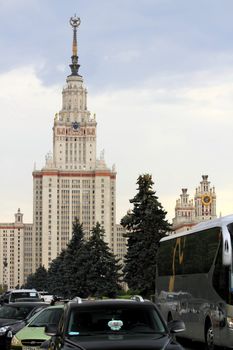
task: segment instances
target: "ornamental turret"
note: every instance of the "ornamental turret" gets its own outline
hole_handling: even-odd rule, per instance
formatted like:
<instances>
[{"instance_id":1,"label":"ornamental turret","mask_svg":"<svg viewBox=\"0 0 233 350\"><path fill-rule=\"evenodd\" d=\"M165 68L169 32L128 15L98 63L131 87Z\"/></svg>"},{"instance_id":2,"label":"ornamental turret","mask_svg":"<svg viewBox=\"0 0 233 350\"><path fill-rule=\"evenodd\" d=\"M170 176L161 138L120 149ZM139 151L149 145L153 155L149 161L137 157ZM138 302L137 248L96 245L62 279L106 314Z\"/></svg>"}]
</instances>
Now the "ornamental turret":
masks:
<instances>
[{"instance_id":1,"label":"ornamental turret","mask_svg":"<svg viewBox=\"0 0 233 350\"><path fill-rule=\"evenodd\" d=\"M210 181L208 181L208 175L202 175L202 180L199 185L196 189L195 198L194 196L195 204L195 208L196 218L198 222L213 219L217 217L216 214L216 198L215 187L211 187L210 185Z\"/></svg>"},{"instance_id":2,"label":"ornamental turret","mask_svg":"<svg viewBox=\"0 0 233 350\"><path fill-rule=\"evenodd\" d=\"M173 225L172 227L175 232L183 231L185 230L189 230L190 228L196 224L195 215L195 210L194 206L193 199L189 199L189 195L187 189L188 188L183 188L180 197L176 202L175 211L175 218L173 218Z\"/></svg>"},{"instance_id":3,"label":"ornamental turret","mask_svg":"<svg viewBox=\"0 0 233 350\"><path fill-rule=\"evenodd\" d=\"M208 181L208 175L202 175L202 180L196 190L195 194L194 199L189 199L189 195L186 188L183 188L180 197L176 202L175 211L175 216L173 219L173 223L172 228L174 232L179 232L183 231L188 230L193 226L197 224L202 221L209 220L216 218L216 198L215 187L210 187L210 181Z\"/></svg>"},{"instance_id":4,"label":"ornamental turret","mask_svg":"<svg viewBox=\"0 0 233 350\"><path fill-rule=\"evenodd\" d=\"M73 29L73 33L72 54L71 58L72 62L70 65L71 73L66 80L66 84L62 92L62 108L59 113L57 113L54 120L53 137L53 164L55 168L66 170L91 170L95 169L96 163L96 124L95 116L91 116L91 114L87 108L87 90L84 86L83 82L83 78L78 72L80 66L78 63L78 53L77 30L81 22L80 19L75 16L70 18L70 23Z\"/></svg>"}]
</instances>

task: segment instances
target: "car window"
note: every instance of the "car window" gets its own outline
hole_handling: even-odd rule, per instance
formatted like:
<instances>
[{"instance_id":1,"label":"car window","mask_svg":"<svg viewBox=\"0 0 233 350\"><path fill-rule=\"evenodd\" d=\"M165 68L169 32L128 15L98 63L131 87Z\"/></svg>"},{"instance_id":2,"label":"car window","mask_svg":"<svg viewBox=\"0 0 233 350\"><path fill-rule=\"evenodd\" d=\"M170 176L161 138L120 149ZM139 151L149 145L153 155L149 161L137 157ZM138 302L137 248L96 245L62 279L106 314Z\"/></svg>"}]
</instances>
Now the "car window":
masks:
<instances>
[{"instance_id":1,"label":"car window","mask_svg":"<svg viewBox=\"0 0 233 350\"><path fill-rule=\"evenodd\" d=\"M11 293L10 297L10 301L13 302L17 299L26 298L34 299L38 299L39 297L38 293L34 292L18 292L14 293Z\"/></svg>"},{"instance_id":2,"label":"car window","mask_svg":"<svg viewBox=\"0 0 233 350\"><path fill-rule=\"evenodd\" d=\"M154 307L133 308L121 307L120 308L116 307L97 307L99 308L75 309L71 310L70 318L67 331L69 335L73 336L88 332L124 331L133 333L142 332L165 332L165 329L159 315Z\"/></svg>"},{"instance_id":3,"label":"car window","mask_svg":"<svg viewBox=\"0 0 233 350\"><path fill-rule=\"evenodd\" d=\"M46 309L44 310L33 319L31 323L30 321L29 327L40 327L44 326L48 324L58 324L63 311L63 309L61 308L56 308L52 309Z\"/></svg>"},{"instance_id":4,"label":"car window","mask_svg":"<svg viewBox=\"0 0 233 350\"><path fill-rule=\"evenodd\" d=\"M19 306L15 307L7 306L2 306L0 309L0 318L13 319L18 319L20 320L26 318L29 313L31 312L32 308L33 307L27 306Z\"/></svg>"}]
</instances>

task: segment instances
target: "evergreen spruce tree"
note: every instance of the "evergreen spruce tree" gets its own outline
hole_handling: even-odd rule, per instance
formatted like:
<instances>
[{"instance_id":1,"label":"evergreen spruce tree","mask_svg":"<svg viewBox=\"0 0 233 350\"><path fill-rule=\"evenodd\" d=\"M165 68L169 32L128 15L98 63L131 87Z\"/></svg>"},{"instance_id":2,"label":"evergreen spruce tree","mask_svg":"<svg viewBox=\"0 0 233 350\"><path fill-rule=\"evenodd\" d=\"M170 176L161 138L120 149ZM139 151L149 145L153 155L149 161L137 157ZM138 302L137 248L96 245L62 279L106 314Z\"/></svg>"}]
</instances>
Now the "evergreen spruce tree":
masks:
<instances>
[{"instance_id":1,"label":"evergreen spruce tree","mask_svg":"<svg viewBox=\"0 0 233 350\"><path fill-rule=\"evenodd\" d=\"M64 264L65 250L62 250L61 252L51 263L48 270L48 292L54 295L64 297L65 295L66 289L64 283Z\"/></svg>"},{"instance_id":2,"label":"evergreen spruce tree","mask_svg":"<svg viewBox=\"0 0 233 350\"><path fill-rule=\"evenodd\" d=\"M85 266L88 259L88 253L86 248L86 244L84 238L84 233L83 229L82 224L80 224L77 218L76 218L73 224L73 233L72 238L68 244L65 253L63 264L64 268L63 269L64 273L63 278L64 288L64 292L65 296L71 298L76 296L85 297L89 294L89 292L86 287L86 271Z\"/></svg>"},{"instance_id":3,"label":"evergreen spruce tree","mask_svg":"<svg viewBox=\"0 0 233 350\"><path fill-rule=\"evenodd\" d=\"M113 297L119 292L120 288L119 282L120 276L119 271L121 267L118 263L119 262L115 257L111 251L108 245L104 240L104 230L97 221L96 226L92 228L92 233L91 237L87 243L87 247L89 256L87 267L87 281L89 293L92 297L93 296L100 298L104 296Z\"/></svg>"},{"instance_id":4,"label":"evergreen spruce tree","mask_svg":"<svg viewBox=\"0 0 233 350\"><path fill-rule=\"evenodd\" d=\"M155 293L155 282L157 267L157 256L158 242L170 229L170 225L165 218L167 213L164 210L152 188L153 186L152 176L148 174L140 175L137 181L138 188L138 192L133 199L129 200L133 205L133 209L124 216L121 221L121 225L127 229L127 234L128 240L127 244L128 248L125 260L125 265L123 270L124 274L124 279L131 290L147 297Z\"/></svg>"},{"instance_id":5,"label":"evergreen spruce tree","mask_svg":"<svg viewBox=\"0 0 233 350\"><path fill-rule=\"evenodd\" d=\"M35 272L35 273L28 276L27 281L25 285L25 288L34 288L39 291L40 290L47 290L48 286L48 275L47 271L44 266L40 265Z\"/></svg>"}]
</instances>

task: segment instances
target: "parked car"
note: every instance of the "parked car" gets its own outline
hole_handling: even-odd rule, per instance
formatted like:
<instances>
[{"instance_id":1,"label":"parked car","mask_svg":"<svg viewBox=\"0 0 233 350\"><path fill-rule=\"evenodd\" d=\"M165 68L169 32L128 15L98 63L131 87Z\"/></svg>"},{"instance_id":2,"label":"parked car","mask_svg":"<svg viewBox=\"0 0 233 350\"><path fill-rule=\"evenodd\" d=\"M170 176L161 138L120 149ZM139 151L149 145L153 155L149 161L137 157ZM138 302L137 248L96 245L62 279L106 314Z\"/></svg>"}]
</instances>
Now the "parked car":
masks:
<instances>
[{"instance_id":1,"label":"parked car","mask_svg":"<svg viewBox=\"0 0 233 350\"><path fill-rule=\"evenodd\" d=\"M27 325L18 332L14 336L11 343L11 350L20 350L29 349L33 350L35 349L39 349L40 345L46 340L51 338L47 335L46 335L44 331L47 324L57 325L63 312L64 305L61 304L53 306L50 306L36 314L28 323Z\"/></svg>"},{"instance_id":2,"label":"parked car","mask_svg":"<svg viewBox=\"0 0 233 350\"><path fill-rule=\"evenodd\" d=\"M10 349L11 340L14 334L22 328L23 328L28 321L35 313L44 308L48 306L48 304L41 302L15 302L15 303L3 305L0 309L0 349L3 350Z\"/></svg>"},{"instance_id":3,"label":"parked car","mask_svg":"<svg viewBox=\"0 0 233 350\"><path fill-rule=\"evenodd\" d=\"M4 304L4 300L8 299L8 293L9 295L10 291L5 291L5 292L1 294L0 299L0 304L3 305Z\"/></svg>"},{"instance_id":4,"label":"parked car","mask_svg":"<svg viewBox=\"0 0 233 350\"><path fill-rule=\"evenodd\" d=\"M40 295L39 294L35 289L16 289L7 292L4 294L2 302L5 304L7 303L11 303L19 301L20 299L24 299L24 301L40 301L41 299Z\"/></svg>"},{"instance_id":5,"label":"parked car","mask_svg":"<svg viewBox=\"0 0 233 350\"><path fill-rule=\"evenodd\" d=\"M73 350L77 349L94 350L99 350L137 349L145 350L149 349L180 350L184 348L175 341L174 334L184 330L184 323L180 321L172 321L167 325L160 313L155 304L140 297L136 297L131 300L100 300L90 301L86 300L82 302L79 297L76 301L68 302L64 307L64 313L58 326L47 325L44 332L52 338L43 344L40 349L59 350Z\"/></svg>"},{"instance_id":6,"label":"parked car","mask_svg":"<svg viewBox=\"0 0 233 350\"><path fill-rule=\"evenodd\" d=\"M42 300L44 300L46 302L51 303L54 298L53 294L48 293L50 292L44 291L38 291L39 294Z\"/></svg>"}]
</instances>

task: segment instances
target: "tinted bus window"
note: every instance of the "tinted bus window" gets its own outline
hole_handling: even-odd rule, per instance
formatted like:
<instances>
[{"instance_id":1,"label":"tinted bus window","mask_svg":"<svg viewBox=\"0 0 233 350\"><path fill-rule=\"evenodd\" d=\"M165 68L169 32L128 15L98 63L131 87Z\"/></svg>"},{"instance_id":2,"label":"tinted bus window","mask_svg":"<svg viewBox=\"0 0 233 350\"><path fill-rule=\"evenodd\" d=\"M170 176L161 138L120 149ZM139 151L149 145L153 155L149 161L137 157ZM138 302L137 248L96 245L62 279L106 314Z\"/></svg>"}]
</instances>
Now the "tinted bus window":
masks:
<instances>
[{"instance_id":1,"label":"tinted bus window","mask_svg":"<svg viewBox=\"0 0 233 350\"><path fill-rule=\"evenodd\" d=\"M219 248L215 264L213 275L213 286L216 291L221 298L229 304L232 304L230 287L229 284L230 274L229 267L222 264L222 243Z\"/></svg>"},{"instance_id":2,"label":"tinted bus window","mask_svg":"<svg viewBox=\"0 0 233 350\"><path fill-rule=\"evenodd\" d=\"M158 271L160 276L164 276L185 274L206 273L209 271L214 262L219 245L221 234L219 228L211 228L211 229L202 231L188 235L162 242L159 251L159 258Z\"/></svg>"},{"instance_id":3,"label":"tinted bus window","mask_svg":"<svg viewBox=\"0 0 233 350\"><path fill-rule=\"evenodd\" d=\"M161 276L169 276L173 274L172 271L173 252L174 246L174 240L169 240L161 243L160 244L158 255L158 274Z\"/></svg>"}]
</instances>

